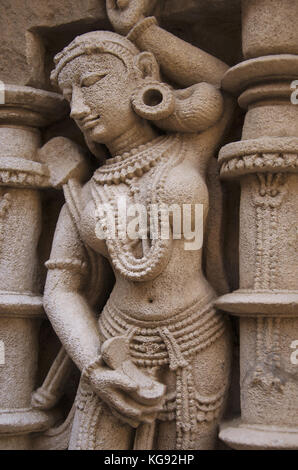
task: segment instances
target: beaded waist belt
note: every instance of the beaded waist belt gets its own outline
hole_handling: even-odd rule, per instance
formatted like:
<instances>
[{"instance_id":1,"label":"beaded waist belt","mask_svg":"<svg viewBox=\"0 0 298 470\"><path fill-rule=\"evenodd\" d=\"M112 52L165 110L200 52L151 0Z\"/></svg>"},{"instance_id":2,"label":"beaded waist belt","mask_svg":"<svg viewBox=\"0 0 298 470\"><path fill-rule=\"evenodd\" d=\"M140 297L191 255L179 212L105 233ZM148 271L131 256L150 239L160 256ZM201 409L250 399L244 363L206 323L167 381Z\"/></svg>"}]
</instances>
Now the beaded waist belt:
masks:
<instances>
[{"instance_id":1,"label":"beaded waist belt","mask_svg":"<svg viewBox=\"0 0 298 470\"><path fill-rule=\"evenodd\" d=\"M170 369L176 372L176 391L175 396L167 397L164 413L162 413L161 419L171 419L175 413L177 438L176 449L192 449L194 432L197 422L215 418L223 401L225 389L205 402L204 397L199 397L196 391L190 360L195 354L213 344L225 332L225 324L222 316L213 307L212 301L210 297L197 302L190 307L168 319L153 321L139 320L119 310L110 300L106 305L99 319L99 328L103 341L116 336L128 336L130 343L130 352L132 361L138 366L148 368L154 368L168 364Z\"/></svg>"},{"instance_id":2,"label":"beaded waist belt","mask_svg":"<svg viewBox=\"0 0 298 470\"><path fill-rule=\"evenodd\" d=\"M131 358L136 365L149 368L168 364L172 370L176 370L178 366L184 366L188 358L212 344L224 332L224 323L222 315L215 311L210 296L209 298L198 301L190 307L168 319L153 321L139 320L122 312L109 300L99 318L99 327L103 342L112 337L125 335L129 337Z\"/></svg>"}]
</instances>

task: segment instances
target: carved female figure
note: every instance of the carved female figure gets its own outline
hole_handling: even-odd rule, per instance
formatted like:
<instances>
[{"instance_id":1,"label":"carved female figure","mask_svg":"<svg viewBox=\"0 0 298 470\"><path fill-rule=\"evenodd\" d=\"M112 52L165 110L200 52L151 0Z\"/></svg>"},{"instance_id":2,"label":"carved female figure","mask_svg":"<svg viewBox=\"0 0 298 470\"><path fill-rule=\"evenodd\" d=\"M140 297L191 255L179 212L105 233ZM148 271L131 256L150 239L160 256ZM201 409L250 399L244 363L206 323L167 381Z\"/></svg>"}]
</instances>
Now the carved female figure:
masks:
<instances>
[{"instance_id":1,"label":"carved female figure","mask_svg":"<svg viewBox=\"0 0 298 470\"><path fill-rule=\"evenodd\" d=\"M222 412L228 384L229 368L229 339L227 327L221 314L213 308L215 293L202 273L202 249L185 250L185 238L175 239L172 230L168 241L161 238L131 240L127 237L103 238L98 233L109 224L98 208L107 202L114 208L119 197L125 197L129 204L138 203L148 207L152 204L204 204L204 221L208 212L208 192L205 179L207 165L224 132L230 111L219 89L220 80L226 69L225 64L161 29L154 17L144 17L150 2L133 0L124 2L108 1L108 12L116 30L128 37L106 31L89 33L78 37L56 57L56 67L52 76L70 103L72 117L84 134L87 142L93 150L97 144L105 144L111 155L84 186L72 180L65 188L66 203L61 212L53 244L45 293L45 308L54 328L70 356L82 372L70 445L70 449L128 449L132 447L136 431L147 423L155 422L154 449L209 449L214 447L218 422ZM113 359L104 361L103 347L111 337L126 337L130 358L128 367L113 367ZM115 275L114 288L98 320L93 310L91 294L96 297L105 278L109 264ZM159 383L164 385L154 397L144 395L145 376L152 379L149 389ZM161 82L159 66L172 85ZM189 88L177 91L176 85Z\"/></svg>"}]
</instances>

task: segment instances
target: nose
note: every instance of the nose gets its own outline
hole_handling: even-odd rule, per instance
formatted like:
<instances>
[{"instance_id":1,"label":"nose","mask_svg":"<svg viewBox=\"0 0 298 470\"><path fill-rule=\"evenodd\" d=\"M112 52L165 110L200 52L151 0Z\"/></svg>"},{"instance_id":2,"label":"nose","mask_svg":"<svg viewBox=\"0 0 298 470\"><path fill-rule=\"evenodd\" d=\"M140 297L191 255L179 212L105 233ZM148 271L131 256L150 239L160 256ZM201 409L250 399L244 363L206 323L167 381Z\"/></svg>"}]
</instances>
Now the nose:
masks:
<instances>
[{"instance_id":1,"label":"nose","mask_svg":"<svg viewBox=\"0 0 298 470\"><path fill-rule=\"evenodd\" d=\"M73 88L71 104L71 110L70 117L75 120L79 120L84 118L87 117L91 110L90 109L86 104L84 100L83 94L79 87L73 87Z\"/></svg>"}]
</instances>

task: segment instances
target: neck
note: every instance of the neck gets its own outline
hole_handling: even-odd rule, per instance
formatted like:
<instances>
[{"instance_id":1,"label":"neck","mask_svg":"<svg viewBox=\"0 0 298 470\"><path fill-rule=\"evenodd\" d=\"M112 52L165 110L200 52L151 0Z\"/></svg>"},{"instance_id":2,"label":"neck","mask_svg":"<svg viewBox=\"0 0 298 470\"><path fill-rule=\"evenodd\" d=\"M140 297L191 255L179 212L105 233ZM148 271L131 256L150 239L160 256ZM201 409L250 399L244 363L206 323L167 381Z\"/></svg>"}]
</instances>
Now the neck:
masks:
<instances>
[{"instance_id":1,"label":"neck","mask_svg":"<svg viewBox=\"0 0 298 470\"><path fill-rule=\"evenodd\" d=\"M151 127L146 121L142 121L137 123L124 133L112 141L106 144L109 150L112 157L120 155L125 152L129 152L138 147L146 144L157 137L158 135Z\"/></svg>"}]
</instances>

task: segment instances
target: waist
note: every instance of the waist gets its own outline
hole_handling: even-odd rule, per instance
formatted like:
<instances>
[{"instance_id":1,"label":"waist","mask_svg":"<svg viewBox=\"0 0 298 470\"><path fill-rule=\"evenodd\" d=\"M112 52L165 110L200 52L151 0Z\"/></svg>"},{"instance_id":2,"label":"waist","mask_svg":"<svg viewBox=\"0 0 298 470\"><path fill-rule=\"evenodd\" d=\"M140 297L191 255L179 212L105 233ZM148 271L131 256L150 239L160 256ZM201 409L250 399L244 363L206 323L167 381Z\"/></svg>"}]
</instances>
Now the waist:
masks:
<instances>
[{"instance_id":1,"label":"waist","mask_svg":"<svg viewBox=\"0 0 298 470\"><path fill-rule=\"evenodd\" d=\"M102 342L114 336L127 336L130 341L130 351L132 360L138 365L147 367L160 366L169 363L169 349L167 343L168 338L173 341L185 359L189 357L213 343L224 331L224 320L222 314L216 311L213 306L214 297L210 295L198 300L191 305L175 314L170 318L157 320L147 319L140 319L120 310L109 300L99 318L99 328Z\"/></svg>"},{"instance_id":2,"label":"waist","mask_svg":"<svg viewBox=\"0 0 298 470\"><path fill-rule=\"evenodd\" d=\"M109 299L108 304L114 312L118 311L120 316L124 316L131 322L136 320L137 324L145 327L151 325L169 324L176 321L177 317L182 317L187 316L192 307L198 312L200 308L216 298L216 294L210 285L201 273L192 275L191 280L187 278L184 272L185 278L182 283L176 273L176 278L168 273L163 273L155 280L150 282L134 283L129 283L124 279L117 280Z\"/></svg>"}]
</instances>

